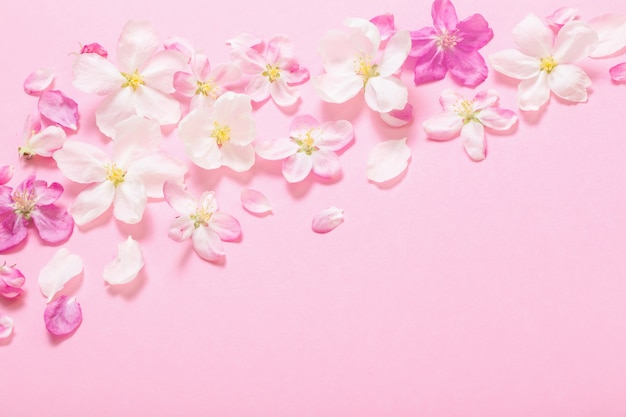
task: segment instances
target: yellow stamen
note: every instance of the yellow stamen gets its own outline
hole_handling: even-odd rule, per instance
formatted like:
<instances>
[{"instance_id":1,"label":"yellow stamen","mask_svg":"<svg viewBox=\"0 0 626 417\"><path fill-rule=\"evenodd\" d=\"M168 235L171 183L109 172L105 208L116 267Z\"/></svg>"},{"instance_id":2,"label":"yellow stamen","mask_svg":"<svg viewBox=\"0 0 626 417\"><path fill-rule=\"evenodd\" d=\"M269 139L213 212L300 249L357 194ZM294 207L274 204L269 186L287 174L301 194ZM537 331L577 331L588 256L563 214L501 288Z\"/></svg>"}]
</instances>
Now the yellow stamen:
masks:
<instances>
[{"instance_id":1,"label":"yellow stamen","mask_svg":"<svg viewBox=\"0 0 626 417\"><path fill-rule=\"evenodd\" d=\"M197 95L202 95L210 97L216 99L218 95L217 86L216 84L210 81L200 82L202 81L197 81L197 89L195 93Z\"/></svg>"},{"instance_id":2,"label":"yellow stamen","mask_svg":"<svg viewBox=\"0 0 626 417\"><path fill-rule=\"evenodd\" d=\"M119 168L115 163L111 163L104 166L107 180L111 181L116 188L120 183L124 182L124 178L126 173L123 169Z\"/></svg>"},{"instance_id":3,"label":"yellow stamen","mask_svg":"<svg viewBox=\"0 0 626 417\"><path fill-rule=\"evenodd\" d=\"M216 139L218 146L222 146L222 144L230 139L230 133L231 129L230 126L224 126L220 125L216 120L214 123L214 128L211 134L212 138Z\"/></svg>"},{"instance_id":4,"label":"yellow stamen","mask_svg":"<svg viewBox=\"0 0 626 417\"><path fill-rule=\"evenodd\" d=\"M303 138L292 138L300 147L299 152L303 152L310 156L311 154L319 149L315 144L315 139L311 136L314 129L312 129L307 131Z\"/></svg>"},{"instance_id":5,"label":"yellow stamen","mask_svg":"<svg viewBox=\"0 0 626 417\"><path fill-rule=\"evenodd\" d=\"M279 78L281 74L281 70L280 69L277 65L273 66L267 63L266 67L266 71L263 72L262 75L268 78L270 82L274 82Z\"/></svg>"},{"instance_id":6,"label":"yellow stamen","mask_svg":"<svg viewBox=\"0 0 626 417\"><path fill-rule=\"evenodd\" d=\"M28 220L30 219L30 213L34 208L36 204L36 197L32 190L24 190L20 191L17 191L12 195L14 212L22 216Z\"/></svg>"},{"instance_id":7,"label":"yellow stamen","mask_svg":"<svg viewBox=\"0 0 626 417\"><path fill-rule=\"evenodd\" d=\"M464 125L475 119L476 115L480 111L475 110L473 101L467 100L468 99L458 100L454 106L454 110L457 115L461 116L464 120L463 119Z\"/></svg>"},{"instance_id":8,"label":"yellow stamen","mask_svg":"<svg viewBox=\"0 0 626 417\"><path fill-rule=\"evenodd\" d=\"M545 71L550 74L558 64L558 62L552 57L554 56L547 56L549 57L541 58L540 63L540 70Z\"/></svg>"},{"instance_id":9,"label":"yellow stamen","mask_svg":"<svg viewBox=\"0 0 626 417\"><path fill-rule=\"evenodd\" d=\"M368 82L370 78L380 76L380 74L377 70L378 64L372 64L372 59L369 55L365 57L360 57L354 61L354 69L355 73L363 78L364 86Z\"/></svg>"},{"instance_id":10,"label":"yellow stamen","mask_svg":"<svg viewBox=\"0 0 626 417\"><path fill-rule=\"evenodd\" d=\"M212 212L208 211L205 207L197 209L195 213L190 215L191 220L195 221L194 222L194 228L198 228L201 226L208 226L209 221L212 216Z\"/></svg>"},{"instance_id":11,"label":"yellow stamen","mask_svg":"<svg viewBox=\"0 0 626 417\"><path fill-rule=\"evenodd\" d=\"M136 70L132 73L133 74L121 72L122 76L127 80L122 84L122 88L131 86L130 87L134 90L132 91L136 91L140 84L141 85L145 85L145 83L142 76L138 73L138 70Z\"/></svg>"}]
</instances>

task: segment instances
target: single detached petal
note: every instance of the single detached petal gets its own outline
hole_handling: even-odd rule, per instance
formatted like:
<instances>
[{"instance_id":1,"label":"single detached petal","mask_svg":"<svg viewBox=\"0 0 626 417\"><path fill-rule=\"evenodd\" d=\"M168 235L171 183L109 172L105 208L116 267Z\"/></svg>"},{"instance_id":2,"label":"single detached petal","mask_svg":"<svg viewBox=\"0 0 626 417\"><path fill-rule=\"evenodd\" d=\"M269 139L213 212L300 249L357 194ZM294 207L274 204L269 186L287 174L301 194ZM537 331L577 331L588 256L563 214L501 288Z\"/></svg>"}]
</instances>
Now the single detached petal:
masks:
<instances>
[{"instance_id":1,"label":"single detached petal","mask_svg":"<svg viewBox=\"0 0 626 417\"><path fill-rule=\"evenodd\" d=\"M70 253L66 248L60 248L52 258L41 270L39 276L39 283L42 294L48 298L48 303L53 300L54 296L64 287L66 283L81 273L83 269L83 262L80 256Z\"/></svg>"},{"instance_id":2,"label":"single detached petal","mask_svg":"<svg viewBox=\"0 0 626 417\"><path fill-rule=\"evenodd\" d=\"M344 221L343 210L335 207L330 207L320 211L320 212L315 215L312 221L312 230L317 233L327 233L331 231L341 224Z\"/></svg>"},{"instance_id":3,"label":"single detached petal","mask_svg":"<svg viewBox=\"0 0 626 417\"><path fill-rule=\"evenodd\" d=\"M494 70L512 78L524 80L536 77L540 71L540 61L538 58L526 55L518 50L508 49L491 54L488 58L490 63Z\"/></svg>"},{"instance_id":4,"label":"single detached petal","mask_svg":"<svg viewBox=\"0 0 626 417\"><path fill-rule=\"evenodd\" d=\"M548 75L548 80L550 88L554 94L563 99L575 102L586 102L588 97L587 90L591 85L591 81L582 69L574 65L559 65Z\"/></svg>"},{"instance_id":5,"label":"single detached petal","mask_svg":"<svg viewBox=\"0 0 626 417\"><path fill-rule=\"evenodd\" d=\"M387 140L376 145L369 155L367 163L367 178L372 181L377 182L384 182L392 179L396 177L406 170L411 154L409 147L406 144L406 138L395 140Z\"/></svg>"},{"instance_id":6,"label":"single detached petal","mask_svg":"<svg viewBox=\"0 0 626 417\"><path fill-rule=\"evenodd\" d=\"M75 297L69 298L63 295L56 300L48 304L44 312L44 320L47 330L52 334L58 336L66 335L74 331L82 322L82 311L79 303L77 302Z\"/></svg>"},{"instance_id":7,"label":"single detached petal","mask_svg":"<svg viewBox=\"0 0 626 417\"><path fill-rule=\"evenodd\" d=\"M270 203L266 196L262 193L258 191L250 189L242 190L240 198L241 198L242 206L248 211L255 214L262 214L267 213L273 211Z\"/></svg>"},{"instance_id":8,"label":"single detached petal","mask_svg":"<svg viewBox=\"0 0 626 417\"><path fill-rule=\"evenodd\" d=\"M572 21L563 26L559 31L555 40L553 56L555 60L561 64L574 63L590 55L596 47L598 40L598 35L591 25L580 21Z\"/></svg>"},{"instance_id":9,"label":"single detached petal","mask_svg":"<svg viewBox=\"0 0 626 417\"><path fill-rule=\"evenodd\" d=\"M533 14L529 14L513 28L513 38L515 43L523 54L533 57L541 58L551 55L554 37L552 30L545 26L540 18Z\"/></svg>"},{"instance_id":10,"label":"single detached petal","mask_svg":"<svg viewBox=\"0 0 626 417\"><path fill-rule=\"evenodd\" d=\"M0 185L3 185L9 182L12 178L14 173L15 167L10 165L2 165L4 166L0 166Z\"/></svg>"},{"instance_id":11,"label":"single detached petal","mask_svg":"<svg viewBox=\"0 0 626 417\"><path fill-rule=\"evenodd\" d=\"M64 130L57 126L49 126L39 132L32 135L24 146L18 148L18 153L22 156L29 158L35 155L38 155L44 157L50 157L58 150L62 147L66 139L66 134Z\"/></svg>"},{"instance_id":12,"label":"single detached petal","mask_svg":"<svg viewBox=\"0 0 626 417\"><path fill-rule=\"evenodd\" d=\"M25 278L21 271L14 266L9 266L5 265L0 266L0 295L6 298L14 298L20 296L23 292L22 287L25 282Z\"/></svg>"},{"instance_id":13,"label":"single detached petal","mask_svg":"<svg viewBox=\"0 0 626 417\"><path fill-rule=\"evenodd\" d=\"M519 107L521 110L530 111L536 111L550 99L550 86L548 80L548 75L545 71L541 71L536 77L524 80L522 80L518 86L518 95L517 93Z\"/></svg>"},{"instance_id":14,"label":"single detached petal","mask_svg":"<svg viewBox=\"0 0 626 417\"><path fill-rule=\"evenodd\" d=\"M385 13L387 14L380 15L370 19L370 22L374 24L378 28L382 42L388 39L396 33L396 30L394 20L394 15L390 13Z\"/></svg>"},{"instance_id":15,"label":"single detached petal","mask_svg":"<svg viewBox=\"0 0 626 417\"><path fill-rule=\"evenodd\" d=\"M557 29L561 28L562 26L570 21L577 19L579 16L579 10L575 8L564 6L556 10L550 15L546 17L546 20L549 25Z\"/></svg>"},{"instance_id":16,"label":"single detached petal","mask_svg":"<svg viewBox=\"0 0 626 417\"><path fill-rule=\"evenodd\" d=\"M596 31L599 37L599 41L595 49L590 56L593 58L604 58L618 53L626 47L626 14L605 14L592 19L589 23Z\"/></svg>"},{"instance_id":17,"label":"single detached petal","mask_svg":"<svg viewBox=\"0 0 626 417\"><path fill-rule=\"evenodd\" d=\"M31 212L31 217L36 228L42 240L49 243L58 243L67 240L72 234L74 227L74 221L72 217L65 208L51 204L41 206Z\"/></svg>"},{"instance_id":18,"label":"single detached petal","mask_svg":"<svg viewBox=\"0 0 626 417\"><path fill-rule=\"evenodd\" d=\"M218 234L208 227L197 227L192 234L192 240L193 248L200 257L208 261L214 262L219 261L224 258L225 254L222 242Z\"/></svg>"},{"instance_id":19,"label":"single detached petal","mask_svg":"<svg viewBox=\"0 0 626 417\"><path fill-rule=\"evenodd\" d=\"M78 106L76 102L66 96L60 91L55 90L53 91L46 91L41 94L38 103L38 109L41 114L54 123L72 130L76 130L78 126Z\"/></svg>"},{"instance_id":20,"label":"single detached petal","mask_svg":"<svg viewBox=\"0 0 626 417\"><path fill-rule=\"evenodd\" d=\"M625 63L621 63L613 67L609 70L611 77L614 81L621 82L622 82L626 81L626 61Z\"/></svg>"},{"instance_id":21,"label":"single detached petal","mask_svg":"<svg viewBox=\"0 0 626 417\"><path fill-rule=\"evenodd\" d=\"M105 281L112 285L125 284L134 280L145 264L140 244L129 235L126 241L118 244L118 252L116 257L106 265L103 273L103 277Z\"/></svg>"},{"instance_id":22,"label":"single detached petal","mask_svg":"<svg viewBox=\"0 0 626 417\"><path fill-rule=\"evenodd\" d=\"M413 112L413 106L408 102L404 109L398 110L393 110L390 112L380 114L381 118L384 122L390 126L395 127L399 127L403 126L407 124L412 120Z\"/></svg>"},{"instance_id":23,"label":"single detached petal","mask_svg":"<svg viewBox=\"0 0 626 417\"><path fill-rule=\"evenodd\" d=\"M8 316L0 314L0 339L8 338L12 333L13 329L13 320Z\"/></svg>"},{"instance_id":24,"label":"single detached petal","mask_svg":"<svg viewBox=\"0 0 626 417\"><path fill-rule=\"evenodd\" d=\"M461 133L461 137L463 141L463 144L468 155L475 161L480 161L485 159L486 155L486 147L484 133L484 128L481 123L473 122L469 122L463 126Z\"/></svg>"},{"instance_id":25,"label":"single detached petal","mask_svg":"<svg viewBox=\"0 0 626 417\"><path fill-rule=\"evenodd\" d=\"M47 89L51 85L54 78L53 70L45 68L41 68L36 70L28 76L24 82L24 91L28 94L32 95L36 95Z\"/></svg>"},{"instance_id":26,"label":"single detached petal","mask_svg":"<svg viewBox=\"0 0 626 417\"><path fill-rule=\"evenodd\" d=\"M426 134L430 139L439 140L448 140L456 137L459 133L463 125L463 118L452 111L447 111L428 119L423 122L422 126Z\"/></svg>"}]
</instances>

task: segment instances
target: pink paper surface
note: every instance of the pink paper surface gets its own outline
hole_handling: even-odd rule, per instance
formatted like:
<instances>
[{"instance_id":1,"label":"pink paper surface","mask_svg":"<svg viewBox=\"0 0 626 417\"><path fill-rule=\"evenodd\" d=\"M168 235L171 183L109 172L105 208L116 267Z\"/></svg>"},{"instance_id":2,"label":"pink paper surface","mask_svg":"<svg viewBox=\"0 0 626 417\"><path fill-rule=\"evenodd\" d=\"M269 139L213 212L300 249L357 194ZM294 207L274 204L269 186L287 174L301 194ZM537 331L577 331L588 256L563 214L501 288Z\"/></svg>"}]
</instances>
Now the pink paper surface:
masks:
<instances>
[{"instance_id":1,"label":"pink paper surface","mask_svg":"<svg viewBox=\"0 0 626 417\"><path fill-rule=\"evenodd\" d=\"M403 72L416 120L404 128L389 128L358 98L344 105L323 104L309 82L301 87L302 101L295 111L283 112L270 101L254 112L259 140L285 135L295 114L310 113L320 120L348 119L355 125L355 143L341 155L342 176L330 182L313 177L291 186L281 176L280 163L259 159L250 172L206 171L189 164L188 186L195 194L214 189L222 210L239 218L244 234L238 243L225 243L227 262L218 266L199 259L188 242L177 243L167 238L168 223L177 215L164 201L150 202L140 225L117 223L109 213L91 225L76 230L64 247L84 258L84 273L62 293L78 297L84 322L72 336L61 340L48 335L42 318L46 303L37 285L39 271L59 248L43 244L32 227L26 243L0 255L0 261L18 265L26 277L25 292L18 301L0 300L0 312L14 318L14 336L0 343L0 415L9 417L64 416L270 416L274 417L531 416L626 416L626 208L626 85L611 82L607 69L626 60L626 56L580 63L594 82L588 104L571 105L553 98L543 112L520 115L520 123L511 135L487 134L488 158L476 164L465 155L460 138L443 143L427 140L420 123L441 111L437 97L446 87L457 87L450 78L415 88L410 71ZM57 77L54 86L79 103L79 132L72 137L107 148L107 140L95 128L94 111L101 99L79 91L71 85L71 53L90 42L103 44L115 60L115 44L125 22L132 18L152 21L162 41L171 35L188 38L216 64L229 58L225 41L244 31L266 36L281 33L294 37L298 59L316 75L322 72L317 43L327 30L341 28L344 17L368 18L387 12L395 13L397 27L415 30L431 24L429 1L363 0L296 2L283 0L214 2L183 0L173 2L40 0L4 3L0 15L2 164L17 165L11 187L30 173L66 186L61 202L67 206L84 187L64 179L51 159L17 160L24 119L36 109L36 99L22 92L23 79L39 67L54 67ZM563 4L554 0L511 2L491 0L455 1L460 19L481 12L494 30L494 39L482 50L483 56L512 46L513 26L531 12L544 18ZM413 155L405 176L383 187L367 182L365 168L369 151L381 140L406 138ZM146 265L135 282L121 288L105 286L101 273L129 233L142 244ZM329 205L344 209L345 222L327 235L311 232L311 218ZM273 204L273 214L258 217L244 210L238 197L245 187L263 192ZM493 72L481 87L499 91L501 107L516 109L516 83ZM584 21L607 12L626 13L622 1L575 2ZM175 130L168 129L163 148L187 161Z\"/></svg>"}]
</instances>

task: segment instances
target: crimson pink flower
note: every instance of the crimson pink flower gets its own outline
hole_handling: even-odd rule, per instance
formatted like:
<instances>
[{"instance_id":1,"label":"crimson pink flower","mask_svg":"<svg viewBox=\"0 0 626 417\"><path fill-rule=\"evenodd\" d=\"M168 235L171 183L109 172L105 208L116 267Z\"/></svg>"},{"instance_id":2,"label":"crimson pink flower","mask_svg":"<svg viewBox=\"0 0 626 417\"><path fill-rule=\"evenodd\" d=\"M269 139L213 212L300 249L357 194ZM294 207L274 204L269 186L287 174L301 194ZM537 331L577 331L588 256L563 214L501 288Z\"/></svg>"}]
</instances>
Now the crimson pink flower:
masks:
<instances>
[{"instance_id":1,"label":"crimson pink flower","mask_svg":"<svg viewBox=\"0 0 626 417\"><path fill-rule=\"evenodd\" d=\"M415 74L414 81L415 85L443 79L449 70L455 80L466 86L474 87L486 80L488 69L484 59L478 51L488 43L493 37L493 32L482 15L475 14L459 22L455 9L450 0L434 0L431 11L434 27L427 27L411 32L412 46L410 56L416 57L414 70Z\"/></svg>"},{"instance_id":2,"label":"crimson pink flower","mask_svg":"<svg viewBox=\"0 0 626 417\"><path fill-rule=\"evenodd\" d=\"M59 198L63 192L63 187L56 182L48 185L46 181L36 180L33 174L18 185L15 190L7 186L0 186L0 252L13 247L25 239L27 235L27 226L32 220L42 240L49 243L57 243L66 240L71 236L74 225L73 219L65 209L54 204Z\"/></svg>"}]
</instances>

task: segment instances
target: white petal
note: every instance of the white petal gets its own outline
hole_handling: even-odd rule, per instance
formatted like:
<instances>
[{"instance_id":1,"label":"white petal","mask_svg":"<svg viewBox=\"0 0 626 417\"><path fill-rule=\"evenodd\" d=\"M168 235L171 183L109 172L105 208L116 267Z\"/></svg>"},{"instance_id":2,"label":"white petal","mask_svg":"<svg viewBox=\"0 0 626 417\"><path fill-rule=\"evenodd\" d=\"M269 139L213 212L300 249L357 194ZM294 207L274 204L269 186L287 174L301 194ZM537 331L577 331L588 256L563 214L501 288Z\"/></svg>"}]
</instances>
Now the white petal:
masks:
<instances>
[{"instance_id":1,"label":"white petal","mask_svg":"<svg viewBox=\"0 0 626 417\"><path fill-rule=\"evenodd\" d=\"M161 125L168 125L177 123L181 116L180 105L178 101L169 95L147 86L140 86L135 93L134 104L137 115L138 114L157 121Z\"/></svg>"},{"instance_id":2,"label":"white petal","mask_svg":"<svg viewBox=\"0 0 626 417\"><path fill-rule=\"evenodd\" d=\"M188 217L194 213L195 213L197 206L197 202L194 196L184 189L182 185L176 182L167 181L163 187L163 192L166 202L176 211L186 217Z\"/></svg>"},{"instance_id":3,"label":"white petal","mask_svg":"<svg viewBox=\"0 0 626 417\"><path fill-rule=\"evenodd\" d=\"M389 40L385 48L378 67L377 69L381 76L385 77L393 74L400 69L406 59L411 48L411 39L408 31L400 31L393 35Z\"/></svg>"},{"instance_id":4,"label":"white petal","mask_svg":"<svg viewBox=\"0 0 626 417\"><path fill-rule=\"evenodd\" d=\"M287 107L295 104L300 96L299 91L296 87L288 85L284 80L279 79L274 82L270 84L270 94L272 98L277 105L281 107Z\"/></svg>"},{"instance_id":5,"label":"white petal","mask_svg":"<svg viewBox=\"0 0 626 417\"><path fill-rule=\"evenodd\" d=\"M126 240L118 245L118 252L116 258L106 265L103 273L103 277L105 281L112 285L125 284L134 280L145 264L141 249L139 243L130 236Z\"/></svg>"},{"instance_id":6,"label":"white petal","mask_svg":"<svg viewBox=\"0 0 626 417\"><path fill-rule=\"evenodd\" d=\"M134 180L125 180L116 187L115 195L113 203L114 207L113 214L116 219L128 224L135 224L141 221L147 200L146 191L144 185L140 181Z\"/></svg>"},{"instance_id":7,"label":"white petal","mask_svg":"<svg viewBox=\"0 0 626 417\"><path fill-rule=\"evenodd\" d=\"M104 99L96 111L96 123L101 132L108 137L113 137L117 124L131 116L136 114L134 103L134 96L132 88L123 88L116 91Z\"/></svg>"},{"instance_id":8,"label":"white petal","mask_svg":"<svg viewBox=\"0 0 626 417\"><path fill-rule=\"evenodd\" d=\"M548 75L545 71L541 71L536 77L521 81L518 87L518 95L517 93L519 107L521 110L530 111L536 111L548 101L550 97L550 87L548 81Z\"/></svg>"},{"instance_id":9,"label":"white petal","mask_svg":"<svg viewBox=\"0 0 626 417\"><path fill-rule=\"evenodd\" d=\"M139 158L147 154L151 154L157 152L159 148L162 136L160 128L156 121L147 119L142 116L134 115L119 123L115 127L113 153L113 159L117 165L126 169L135 161Z\"/></svg>"},{"instance_id":10,"label":"white petal","mask_svg":"<svg viewBox=\"0 0 626 417\"><path fill-rule=\"evenodd\" d=\"M331 231L341 224L344 221L343 210L335 207L330 207L320 211L314 217L312 223L312 230L317 233L326 233Z\"/></svg>"},{"instance_id":11,"label":"white petal","mask_svg":"<svg viewBox=\"0 0 626 417\"><path fill-rule=\"evenodd\" d=\"M14 324L12 319L8 316L0 314L0 339L8 338L12 333Z\"/></svg>"},{"instance_id":12,"label":"white petal","mask_svg":"<svg viewBox=\"0 0 626 417\"><path fill-rule=\"evenodd\" d=\"M407 124L412 120L413 116L413 106L409 103L407 103L404 109L398 110L393 110L390 112L380 113L381 118L384 122L390 126L395 127L399 127L403 126Z\"/></svg>"},{"instance_id":13,"label":"white petal","mask_svg":"<svg viewBox=\"0 0 626 417\"><path fill-rule=\"evenodd\" d=\"M53 158L56 162L63 175L72 181L80 183L84 183L101 182L106 180L106 173L104 165L110 161L109 157L100 149L92 145L83 142L75 141L66 141L61 149L54 153Z\"/></svg>"},{"instance_id":14,"label":"white petal","mask_svg":"<svg viewBox=\"0 0 626 417\"><path fill-rule=\"evenodd\" d=\"M582 69L573 65L559 65L548 75L548 80L550 88L554 94L563 99L575 102L583 102L587 101L587 90L591 85L591 81Z\"/></svg>"},{"instance_id":15,"label":"white petal","mask_svg":"<svg viewBox=\"0 0 626 417\"><path fill-rule=\"evenodd\" d=\"M526 55L519 51L512 49L508 49L491 54L488 58L490 63L494 70L512 78L519 79L528 79L536 76L540 71L540 59Z\"/></svg>"},{"instance_id":16,"label":"white petal","mask_svg":"<svg viewBox=\"0 0 626 417\"><path fill-rule=\"evenodd\" d=\"M461 131L461 137L463 141L463 144L467 153L473 160L478 161L484 160L486 156L486 150L484 134L484 127L481 123L475 122L471 122L464 125Z\"/></svg>"},{"instance_id":17,"label":"white petal","mask_svg":"<svg viewBox=\"0 0 626 417\"><path fill-rule=\"evenodd\" d=\"M234 144L229 141L222 145L221 150L221 161L222 165L228 167L237 172L241 172L249 170L254 165L255 159L255 152L252 145L240 146Z\"/></svg>"},{"instance_id":18,"label":"white petal","mask_svg":"<svg viewBox=\"0 0 626 417\"><path fill-rule=\"evenodd\" d=\"M500 131L504 131L509 129L518 121L517 115L512 111L495 107L491 107L482 110L477 116L477 118L485 127Z\"/></svg>"},{"instance_id":19,"label":"white petal","mask_svg":"<svg viewBox=\"0 0 626 417\"><path fill-rule=\"evenodd\" d=\"M596 30L599 37L599 42L590 56L593 58L604 58L618 53L626 47L626 15L622 14L604 14L589 21L590 25Z\"/></svg>"},{"instance_id":20,"label":"white petal","mask_svg":"<svg viewBox=\"0 0 626 417\"><path fill-rule=\"evenodd\" d=\"M76 224L81 225L85 224L95 219L104 213L111 205L113 201L115 193L115 187L110 181L106 181L87 188L76 197L69 210L70 213L73 217Z\"/></svg>"},{"instance_id":21,"label":"white petal","mask_svg":"<svg viewBox=\"0 0 626 417\"><path fill-rule=\"evenodd\" d=\"M579 21L571 21L563 26L558 32L554 47L554 59L561 64L574 63L590 55L596 47L598 40L598 36L595 30L587 23Z\"/></svg>"},{"instance_id":22,"label":"white petal","mask_svg":"<svg viewBox=\"0 0 626 417\"><path fill-rule=\"evenodd\" d=\"M159 45L159 41L151 23L147 21L128 21L124 27L117 45L117 59L124 72L133 72L141 68L150 58L157 49Z\"/></svg>"},{"instance_id":23,"label":"white petal","mask_svg":"<svg viewBox=\"0 0 626 417\"><path fill-rule=\"evenodd\" d=\"M130 165L127 174L127 179L139 179L144 185L148 197L155 198L163 198L163 186L166 181L171 181L179 183L183 183L187 168L186 164L169 156L159 153L138 159Z\"/></svg>"},{"instance_id":24,"label":"white petal","mask_svg":"<svg viewBox=\"0 0 626 417\"><path fill-rule=\"evenodd\" d=\"M406 170L411 154L409 147L406 144L406 138L395 140L387 140L376 145L369 155L367 165L367 178L372 181L377 182L384 182L392 179L396 177Z\"/></svg>"},{"instance_id":25,"label":"white petal","mask_svg":"<svg viewBox=\"0 0 626 417\"><path fill-rule=\"evenodd\" d=\"M73 85L80 90L93 94L102 95L107 95L119 90L126 80L118 69L107 59L95 53L79 54L73 65L74 76Z\"/></svg>"},{"instance_id":26,"label":"white petal","mask_svg":"<svg viewBox=\"0 0 626 417\"><path fill-rule=\"evenodd\" d=\"M313 78L313 84L321 99L327 102L334 103L342 103L347 101L357 95L363 87L363 79L352 71L351 73L339 74L323 74Z\"/></svg>"},{"instance_id":27,"label":"white petal","mask_svg":"<svg viewBox=\"0 0 626 417\"><path fill-rule=\"evenodd\" d=\"M423 122L422 126L428 138L436 140L448 140L456 137L459 133L463 125L463 118L451 111L446 111L428 119Z\"/></svg>"},{"instance_id":28,"label":"white petal","mask_svg":"<svg viewBox=\"0 0 626 417\"><path fill-rule=\"evenodd\" d=\"M41 131L33 135L28 142L26 147L20 149L20 154L24 154L37 155L45 157L49 157L53 155L55 151L62 147L66 139L66 134L64 130L57 126L49 126Z\"/></svg>"},{"instance_id":29,"label":"white petal","mask_svg":"<svg viewBox=\"0 0 626 417\"><path fill-rule=\"evenodd\" d=\"M210 110L205 108L198 108L190 113L179 123L178 132L180 138L185 145L186 152L193 163L205 169L215 169L221 167L221 153L215 139L211 137L212 127L212 118Z\"/></svg>"},{"instance_id":30,"label":"white petal","mask_svg":"<svg viewBox=\"0 0 626 417\"><path fill-rule=\"evenodd\" d=\"M367 20L360 18L348 18L344 20L344 24L348 27L362 35L369 40L368 50L362 50L367 54L372 54L378 51L380 43L380 33L378 29L374 24Z\"/></svg>"},{"instance_id":31,"label":"white petal","mask_svg":"<svg viewBox=\"0 0 626 417\"><path fill-rule=\"evenodd\" d=\"M336 30L330 30L321 39L318 51L322 57L322 63L324 68L327 73L335 75L343 75L350 74L354 75L354 68L353 59L360 51L346 32Z\"/></svg>"},{"instance_id":32,"label":"white petal","mask_svg":"<svg viewBox=\"0 0 626 417\"><path fill-rule=\"evenodd\" d=\"M321 149L311 154L313 164L312 169L315 174L323 178L329 179L335 176L341 169L339 158L336 153L330 150Z\"/></svg>"},{"instance_id":33,"label":"white petal","mask_svg":"<svg viewBox=\"0 0 626 417\"><path fill-rule=\"evenodd\" d=\"M71 253L65 248L60 248L50 261L41 269L38 280L42 294L48 298L47 302L51 302L54 297L71 279L80 274L83 269L83 262L80 256Z\"/></svg>"},{"instance_id":34,"label":"white petal","mask_svg":"<svg viewBox=\"0 0 626 417\"><path fill-rule=\"evenodd\" d=\"M370 109L382 113L390 112L395 109L402 109L406 106L408 98L408 92L407 88L399 78L391 76L389 77L374 77L370 78L365 87L365 101Z\"/></svg>"},{"instance_id":35,"label":"white petal","mask_svg":"<svg viewBox=\"0 0 626 417\"><path fill-rule=\"evenodd\" d=\"M28 94L34 95L40 93L45 90L51 85L54 78L53 71L47 68L39 68L29 75L24 82L24 91Z\"/></svg>"},{"instance_id":36,"label":"white petal","mask_svg":"<svg viewBox=\"0 0 626 417\"><path fill-rule=\"evenodd\" d=\"M249 189L242 190L240 198L241 198L242 206L248 211L252 213L259 214L267 213L272 211L271 205L269 201L265 195L258 191Z\"/></svg>"},{"instance_id":37,"label":"white petal","mask_svg":"<svg viewBox=\"0 0 626 417\"><path fill-rule=\"evenodd\" d=\"M554 37L554 34L551 29L544 25L541 19L535 15L529 14L519 23L513 28L513 38L515 43L522 52L526 55L539 58L545 57L551 55Z\"/></svg>"},{"instance_id":38,"label":"white petal","mask_svg":"<svg viewBox=\"0 0 626 417\"><path fill-rule=\"evenodd\" d=\"M163 93L173 93L175 90L173 81L174 73L185 68L186 60L183 54L175 51L162 51L153 56L148 62L141 73L143 77L146 86L157 90Z\"/></svg>"}]
</instances>

